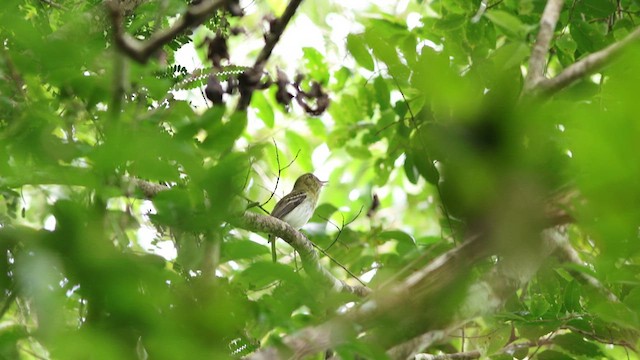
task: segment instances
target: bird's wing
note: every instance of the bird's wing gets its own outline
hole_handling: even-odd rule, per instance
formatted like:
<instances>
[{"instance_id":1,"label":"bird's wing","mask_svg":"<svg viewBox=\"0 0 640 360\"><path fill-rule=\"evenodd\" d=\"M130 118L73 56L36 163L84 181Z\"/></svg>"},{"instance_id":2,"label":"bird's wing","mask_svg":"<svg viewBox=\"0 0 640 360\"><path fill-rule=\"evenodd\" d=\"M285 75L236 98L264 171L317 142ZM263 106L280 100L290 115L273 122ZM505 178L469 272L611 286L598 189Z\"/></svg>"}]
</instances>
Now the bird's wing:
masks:
<instances>
[{"instance_id":1,"label":"bird's wing","mask_svg":"<svg viewBox=\"0 0 640 360\"><path fill-rule=\"evenodd\" d=\"M301 191L301 192L290 193L279 201L276 205L272 211L271 216L281 219L287 214L302 203L307 197L306 193Z\"/></svg>"}]
</instances>

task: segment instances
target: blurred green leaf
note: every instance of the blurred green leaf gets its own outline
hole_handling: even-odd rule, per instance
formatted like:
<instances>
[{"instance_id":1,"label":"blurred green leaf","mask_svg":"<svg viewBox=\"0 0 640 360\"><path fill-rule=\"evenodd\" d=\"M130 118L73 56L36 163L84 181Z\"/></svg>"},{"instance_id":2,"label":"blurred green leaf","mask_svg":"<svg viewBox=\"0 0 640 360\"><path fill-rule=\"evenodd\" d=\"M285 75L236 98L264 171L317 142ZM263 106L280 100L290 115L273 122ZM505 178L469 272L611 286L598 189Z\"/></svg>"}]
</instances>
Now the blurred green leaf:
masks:
<instances>
[{"instance_id":1,"label":"blurred green leaf","mask_svg":"<svg viewBox=\"0 0 640 360\"><path fill-rule=\"evenodd\" d=\"M236 240L224 242L221 251L221 261L228 261L253 258L261 255L270 253L270 249L267 247L249 240Z\"/></svg>"},{"instance_id":2,"label":"blurred green leaf","mask_svg":"<svg viewBox=\"0 0 640 360\"><path fill-rule=\"evenodd\" d=\"M364 44L364 38L360 35L349 34L347 37L347 48L359 65L366 69L370 71L374 71L374 63L368 50Z\"/></svg>"},{"instance_id":3,"label":"blurred green leaf","mask_svg":"<svg viewBox=\"0 0 640 360\"><path fill-rule=\"evenodd\" d=\"M569 352L578 355L582 355L591 358L599 357L604 355L600 350L598 346L592 343L585 340L583 336L578 334L573 333L564 334L558 335L553 338L553 342Z\"/></svg>"}]
</instances>

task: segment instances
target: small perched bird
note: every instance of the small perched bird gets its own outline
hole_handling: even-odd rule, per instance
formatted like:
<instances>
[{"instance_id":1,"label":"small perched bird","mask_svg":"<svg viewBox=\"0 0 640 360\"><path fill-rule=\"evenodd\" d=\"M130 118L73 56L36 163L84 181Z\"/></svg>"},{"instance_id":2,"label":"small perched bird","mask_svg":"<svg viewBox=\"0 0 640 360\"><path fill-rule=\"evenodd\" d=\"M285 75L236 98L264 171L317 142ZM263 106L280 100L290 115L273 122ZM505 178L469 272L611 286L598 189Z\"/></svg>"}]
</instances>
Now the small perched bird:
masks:
<instances>
[{"instance_id":1,"label":"small perched bird","mask_svg":"<svg viewBox=\"0 0 640 360\"><path fill-rule=\"evenodd\" d=\"M327 182L319 180L314 174L306 173L297 179L291 192L278 201L270 215L277 218L287 223L296 229L299 229L307 223L313 214L318 200L320 189ZM269 234L269 240L271 243L273 262L277 261L275 249L275 237Z\"/></svg>"}]
</instances>

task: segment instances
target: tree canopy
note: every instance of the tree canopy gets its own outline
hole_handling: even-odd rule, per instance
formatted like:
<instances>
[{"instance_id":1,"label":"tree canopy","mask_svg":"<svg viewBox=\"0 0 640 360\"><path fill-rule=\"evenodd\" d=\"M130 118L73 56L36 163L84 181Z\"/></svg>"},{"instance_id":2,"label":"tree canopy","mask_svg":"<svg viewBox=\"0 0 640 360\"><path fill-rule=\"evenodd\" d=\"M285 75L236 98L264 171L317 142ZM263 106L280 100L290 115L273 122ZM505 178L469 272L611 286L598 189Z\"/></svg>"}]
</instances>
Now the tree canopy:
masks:
<instances>
[{"instance_id":1,"label":"tree canopy","mask_svg":"<svg viewBox=\"0 0 640 360\"><path fill-rule=\"evenodd\" d=\"M364 359L637 359L640 336L640 103L639 3L629 0L419 0L358 2L283 0L254 1L222 0L2 0L0 16L0 357L8 359ZM301 232L268 214L298 176L308 171L327 181L314 215ZM277 235L278 262L272 262L267 234Z\"/></svg>"}]
</instances>

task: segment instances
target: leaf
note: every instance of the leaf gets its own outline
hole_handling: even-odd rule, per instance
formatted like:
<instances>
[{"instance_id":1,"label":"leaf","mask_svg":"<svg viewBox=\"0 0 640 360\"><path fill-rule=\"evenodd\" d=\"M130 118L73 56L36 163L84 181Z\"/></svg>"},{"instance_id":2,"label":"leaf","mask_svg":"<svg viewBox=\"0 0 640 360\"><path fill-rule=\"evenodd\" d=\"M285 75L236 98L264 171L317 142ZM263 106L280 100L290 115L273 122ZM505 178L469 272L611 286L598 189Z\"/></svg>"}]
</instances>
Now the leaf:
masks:
<instances>
[{"instance_id":1,"label":"leaf","mask_svg":"<svg viewBox=\"0 0 640 360\"><path fill-rule=\"evenodd\" d=\"M604 356L600 349L597 345L592 343L585 340L582 335L572 333L558 335L553 338L553 343L558 345L562 347L569 352L578 355L582 355L586 356L590 358L594 358Z\"/></svg>"},{"instance_id":2,"label":"leaf","mask_svg":"<svg viewBox=\"0 0 640 360\"><path fill-rule=\"evenodd\" d=\"M415 166L422 177L428 182L433 185L437 185L439 181L440 175L434 163L422 152L417 151L412 154L414 161Z\"/></svg>"},{"instance_id":3,"label":"leaf","mask_svg":"<svg viewBox=\"0 0 640 360\"><path fill-rule=\"evenodd\" d=\"M433 29L437 31L444 32L450 31L461 28L467 22L467 18L465 15L457 14L451 14L435 21L433 25Z\"/></svg>"},{"instance_id":4,"label":"leaf","mask_svg":"<svg viewBox=\"0 0 640 360\"><path fill-rule=\"evenodd\" d=\"M308 74L315 80L318 81L321 85L326 86L329 80L329 71L323 55L319 51L314 48L308 47L303 47L303 56L304 64Z\"/></svg>"},{"instance_id":5,"label":"leaf","mask_svg":"<svg viewBox=\"0 0 640 360\"><path fill-rule=\"evenodd\" d=\"M493 55L493 58L496 64L497 68L503 71L515 67L519 67L526 58L529 57L531 49L529 45L525 43L521 42L512 42L497 49Z\"/></svg>"},{"instance_id":6,"label":"leaf","mask_svg":"<svg viewBox=\"0 0 640 360\"><path fill-rule=\"evenodd\" d=\"M604 0L581 0L576 3L576 8L575 10L585 15L585 20L594 19L600 19L608 17L613 14L616 9L616 5L614 1Z\"/></svg>"},{"instance_id":7,"label":"leaf","mask_svg":"<svg viewBox=\"0 0 640 360\"><path fill-rule=\"evenodd\" d=\"M405 162L404 160L403 168L408 180L413 184L417 184L419 175L419 173L417 169L414 165L413 160L411 153L407 153L405 157Z\"/></svg>"},{"instance_id":8,"label":"leaf","mask_svg":"<svg viewBox=\"0 0 640 360\"><path fill-rule=\"evenodd\" d=\"M551 305L547 301L542 294L534 294L530 300L529 309L532 315L537 318L541 317L550 309Z\"/></svg>"},{"instance_id":9,"label":"leaf","mask_svg":"<svg viewBox=\"0 0 640 360\"><path fill-rule=\"evenodd\" d=\"M373 84L377 103L383 111L390 108L391 104L390 103L390 91L385 80L382 76L378 76L374 79Z\"/></svg>"},{"instance_id":10,"label":"leaf","mask_svg":"<svg viewBox=\"0 0 640 360\"><path fill-rule=\"evenodd\" d=\"M599 303L593 305L589 307L590 311L599 316L604 320L610 322L620 325L620 326L634 329L640 327L640 320L638 317L638 313L632 310L622 303L610 303L604 300Z\"/></svg>"},{"instance_id":11,"label":"leaf","mask_svg":"<svg viewBox=\"0 0 640 360\"><path fill-rule=\"evenodd\" d=\"M573 55L577 49L577 44L570 34L569 33L565 33L556 39L556 46L562 51L568 54L569 54Z\"/></svg>"},{"instance_id":12,"label":"leaf","mask_svg":"<svg viewBox=\"0 0 640 360\"><path fill-rule=\"evenodd\" d=\"M233 146L235 142L240 136L244 130L247 124L247 119L246 112L242 111L236 111L231 116L228 122L217 124L207 129L207 137L202 143L203 148L222 153L229 151ZM210 111L216 108L216 107L210 110Z\"/></svg>"},{"instance_id":13,"label":"leaf","mask_svg":"<svg viewBox=\"0 0 640 360\"><path fill-rule=\"evenodd\" d=\"M399 255L403 255L411 251L416 249L416 245L415 241L412 236L402 231L398 230L393 230L389 231L384 231L379 234L379 238L385 240L397 240L396 249Z\"/></svg>"},{"instance_id":14,"label":"leaf","mask_svg":"<svg viewBox=\"0 0 640 360\"><path fill-rule=\"evenodd\" d=\"M338 211L336 207L329 203L323 203L317 207L312 218L311 218L310 222L321 223L325 223L334 213Z\"/></svg>"},{"instance_id":15,"label":"leaf","mask_svg":"<svg viewBox=\"0 0 640 360\"><path fill-rule=\"evenodd\" d=\"M561 352L553 350L546 350L541 352L537 355L537 359L542 360L573 360L573 358Z\"/></svg>"},{"instance_id":16,"label":"leaf","mask_svg":"<svg viewBox=\"0 0 640 360\"><path fill-rule=\"evenodd\" d=\"M398 80L404 82L409 76L410 71L401 61L394 45L389 42L389 33L385 33L379 28L369 27L366 31L364 35L365 40L368 46L372 49L375 56L377 58L387 65L390 73L392 75Z\"/></svg>"},{"instance_id":17,"label":"leaf","mask_svg":"<svg viewBox=\"0 0 640 360\"><path fill-rule=\"evenodd\" d=\"M581 53L594 52L604 47L606 43L604 36L600 30L598 29L596 25L585 22L581 20L574 20L570 26L570 31L572 38L577 42L577 50Z\"/></svg>"},{"instance_id":18,"label":"leaf","mask_svg":"<svg viewBox=\"0 0 640 360\"><path fill-rule=\"evenodd\" d=\"M250 240L235 240L231 241L223 242L221 249L221 261L223 262L242 259L250 259L262 255L270 253L270 249L267 247Z\"/></svg>"},{"instance_id":19,"label":"leaf","mask_svg":"<svg viewBox=\"0 0 640 360\"><path fill-rule=\"evenodd\" d=\"M257 91L252 94L251 105L254 110L255 110L256 114L264 123L268 128L273 128L274 124L274 114L273 109L262 92Z\"/></svg>"},{"instance_id":20,"label":"leaf","mask_svg":"<svg viewBox=\"0 0 640 360\"><path fill-rule=\"evenodd\" d=\"M359 65L366 69L370 71L374 71L374 63L372 58L369 52L364 43L364 37L361 35L349 34L347 37L347 49L351 54Z\"/></svg>"},{"instance_id":21,"label":"leaf","mask_svg":"<svg viewBox=\"0 0 640 360\"><path fill-rule=\"evenodd\" d=\"M524 40L524 38L528 31L528 27L517 17L505 11L499 10L490 10L485 13L485 15L488 19L497 26L506 34L511 37Z\"/></svg>"},{"instance_id":22,"label":"leaf","mask_svg":"<svg viewBox=\"0 0 640 360\"><path fill-rule=\"evenodd\" d=\"M295 283L300 283L301 279L299 275L295 273L292 267L279 263L274 263L270 261L260 261L252 264L235 278L233 281L244 285L251 289L257 289L262 288L276 281L282 280Z\"/></svg>"}]
</instances>

